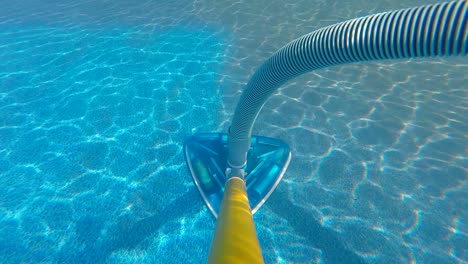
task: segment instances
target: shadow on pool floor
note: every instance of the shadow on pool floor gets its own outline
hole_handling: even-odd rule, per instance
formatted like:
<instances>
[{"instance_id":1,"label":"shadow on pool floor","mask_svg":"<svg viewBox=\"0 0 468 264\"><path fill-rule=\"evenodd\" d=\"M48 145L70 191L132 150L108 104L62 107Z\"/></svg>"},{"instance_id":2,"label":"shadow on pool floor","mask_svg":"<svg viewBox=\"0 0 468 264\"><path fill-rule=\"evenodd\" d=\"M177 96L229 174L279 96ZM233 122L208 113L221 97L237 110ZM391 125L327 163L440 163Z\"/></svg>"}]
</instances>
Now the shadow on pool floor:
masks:
<instances>
[{"instance_id":1,"label":"shadow on pool floor","mask_svg":"<svg viewBox=\"0 0 468 264\"><path fill-rule=\"evenodd\" d=\"M128 222L124 219L119 219L115 225L109 230L107 236L100 241L84 241L84 248L75 254L68 254L64 252L59 253L58 261L62 263L64 262L69 263L73 262L86 263L105 263L111 254L120 250L130 250L138 248L144 248L149 246L150 240L161 227L168 222L186 216L195 215L203 204L201 199L193 199L199 195L195 189L180 196L159 213L136 222L132 223ZM175 208L181 208L177 211Z\"/></svg>"},{"instance_id":2,"label":"shadow on pool floor","mask_svg":"<svg viewBox=\"0 0 468 264\"><path fill-rule=\"evenodd\" d=\"M62 253L62 258L59 257L60 261L78 260L82 263L101 263L106 262L112 253L123 249L128 250L148 246L149 240L168 220L173 220L182 217L196 214L199 210L199 206L204 206L200 199L193 199L199 195L196 190L192 190L179 197L158 214L141 220L132 224L121 221L109 231L107 238L98 243L92 243L96 241L89 241L85 245L84 249L73 256ZM321 250L323 253L325 263L343 263L343 259L348 263L365 263L365 261L353 252L347 249L335 233L321 226L319 222L313 220L314 216L308 211L295 205L288 199L286 191L277 189L265 205L269 207L275 214L287 220L296 233L306 238L310 245ZM174 210L175 206L180 206L181 204L185 205L179 210Z\"/></svg>"},{"instance_id":3,"label":"shadow on pool floor","mask_svg":"<svg viewBox=\"0 0 468 264\"><path fill-rule=\"evenodd\" d=\"M346 248L337 235L332 231L322 226L319 222L315 220L314 216L311 212L304 209L293 204L288 197L286 190L277 189L270 197L265 205L281 218L286 219L291 226L295 231L295 233L305 238L310 244L312 246L322 251L325 263L333 264L336 263L366 263L362 258L353 252Z\"/></svg>"}]
</instances>

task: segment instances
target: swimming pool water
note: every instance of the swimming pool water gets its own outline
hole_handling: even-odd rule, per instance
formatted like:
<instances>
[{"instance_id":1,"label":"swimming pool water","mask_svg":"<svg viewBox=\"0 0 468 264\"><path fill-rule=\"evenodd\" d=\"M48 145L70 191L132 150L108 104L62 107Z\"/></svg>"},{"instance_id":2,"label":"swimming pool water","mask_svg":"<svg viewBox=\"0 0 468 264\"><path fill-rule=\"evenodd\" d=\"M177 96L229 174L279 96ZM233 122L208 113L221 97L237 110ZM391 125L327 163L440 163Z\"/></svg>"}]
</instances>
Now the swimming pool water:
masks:
<instances>
[{"instance_id":1,"label":"swimming pool water","mask_svg":"<svg viewBox=\"0 0 468 264\"><path fill-rule=\"evenodd\" d=\"M126 1L33 1L16 1L0 9L0 260L4 263L202 263L206 260L215 223L193 184L183 159L182 144L186 137L197 132L226 131L240 92L253 71L276 50L291 40L326 25L367 14L428 3L424 1L397 3L390 1L206 1L147 1L135 3ZM268 101L255 126L254 133L283 139L289 143L293 152L291 164L278 188L254 217L266 263L458 263L467 261L467 167L466 136L468 129L466 58L454 58L354 64L320 70L290 82Z\"/></svg>"}]
</instances>

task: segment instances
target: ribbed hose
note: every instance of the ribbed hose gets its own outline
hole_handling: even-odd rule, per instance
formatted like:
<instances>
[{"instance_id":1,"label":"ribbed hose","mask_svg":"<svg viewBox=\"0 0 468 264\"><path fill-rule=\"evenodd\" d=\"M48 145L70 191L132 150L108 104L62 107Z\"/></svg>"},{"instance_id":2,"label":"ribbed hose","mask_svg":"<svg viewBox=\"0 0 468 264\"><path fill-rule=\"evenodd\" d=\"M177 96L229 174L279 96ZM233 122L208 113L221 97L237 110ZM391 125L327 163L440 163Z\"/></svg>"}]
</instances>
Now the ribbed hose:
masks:
<instances>
[{"instance_id":1,"label":"ribbed hose","mask_svg":"<svg viewBox=\"0 0 468 264\"><path fill-rule=\"evenodd\" d=\"M323 28L301 37L291 42L279 50L258 69L248 83L237 106L229 133L229 165L236 169L245 165L247 152L250 146L250 139L254 121L268 98L276 89L289 80L299 75L316 69L334 65L363 61L424 57L463 55L468 54L467 1L455 1L377 14L351 20Z\"/></svg>"}]
</instances>

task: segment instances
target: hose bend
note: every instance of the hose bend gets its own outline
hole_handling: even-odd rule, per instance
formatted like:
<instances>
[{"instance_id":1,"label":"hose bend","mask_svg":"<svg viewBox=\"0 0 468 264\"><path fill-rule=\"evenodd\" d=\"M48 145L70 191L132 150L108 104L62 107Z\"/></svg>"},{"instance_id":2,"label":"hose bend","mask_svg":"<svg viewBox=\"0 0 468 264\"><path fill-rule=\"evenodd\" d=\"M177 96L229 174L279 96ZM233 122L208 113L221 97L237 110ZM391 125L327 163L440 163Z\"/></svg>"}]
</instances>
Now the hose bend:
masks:
<instances>
[{"instance_id":1,"label":"hose bend","mask_svg":"<svg viewBox=\"0 0 468 264\"><path fill-rule=\"evenodd\" d=\"M248 83L236 108L232 124L229 130L229 153L228 162L230 166L239 168L245 165L248 150L250 146L250 139L254 122L267 99L278 88L290 79L307 72L324 67L354 62L423 57L467 55L468 51L468 31L467 27L468 11L468 1L464 0L423 6L376 14L343 22L320 29L296 39L279 50L258 69Z\"/></svg>"}]
</instances>

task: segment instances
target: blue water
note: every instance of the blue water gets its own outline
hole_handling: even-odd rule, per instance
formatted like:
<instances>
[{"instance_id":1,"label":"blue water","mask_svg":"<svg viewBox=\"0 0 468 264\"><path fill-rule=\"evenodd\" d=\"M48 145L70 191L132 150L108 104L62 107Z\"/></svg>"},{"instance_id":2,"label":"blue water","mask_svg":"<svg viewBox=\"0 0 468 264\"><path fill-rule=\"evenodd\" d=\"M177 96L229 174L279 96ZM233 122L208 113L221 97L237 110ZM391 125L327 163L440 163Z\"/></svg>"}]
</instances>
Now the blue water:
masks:
<instances>
[{"instance_id":1,"label":"blue water","mask_svg":"<svg viewBox=\"0 0 468 264\"><path fill-rule=\"evenodd\" d=\"M192 182L182 156L182 144L186 137L197 132L226 131L236 103L243 86L256 68L276 50L291 40L320 27L358 16L428 3L422 0L397 3L393 1L205 1L149 1L136 3L125 1L46 1L30 0L11 3L0 9L0 261L6 263L201 263L206 261L215 223ZM320 70L290 82L268 101L256 124L254 133L283 139L289 143L293 152L291 164L277 190L254 217L266 263L459 263L468 261L467 136L468 129L467 80L468 65L465 58L363 63Z\"/></svg>"}]
</instances>

